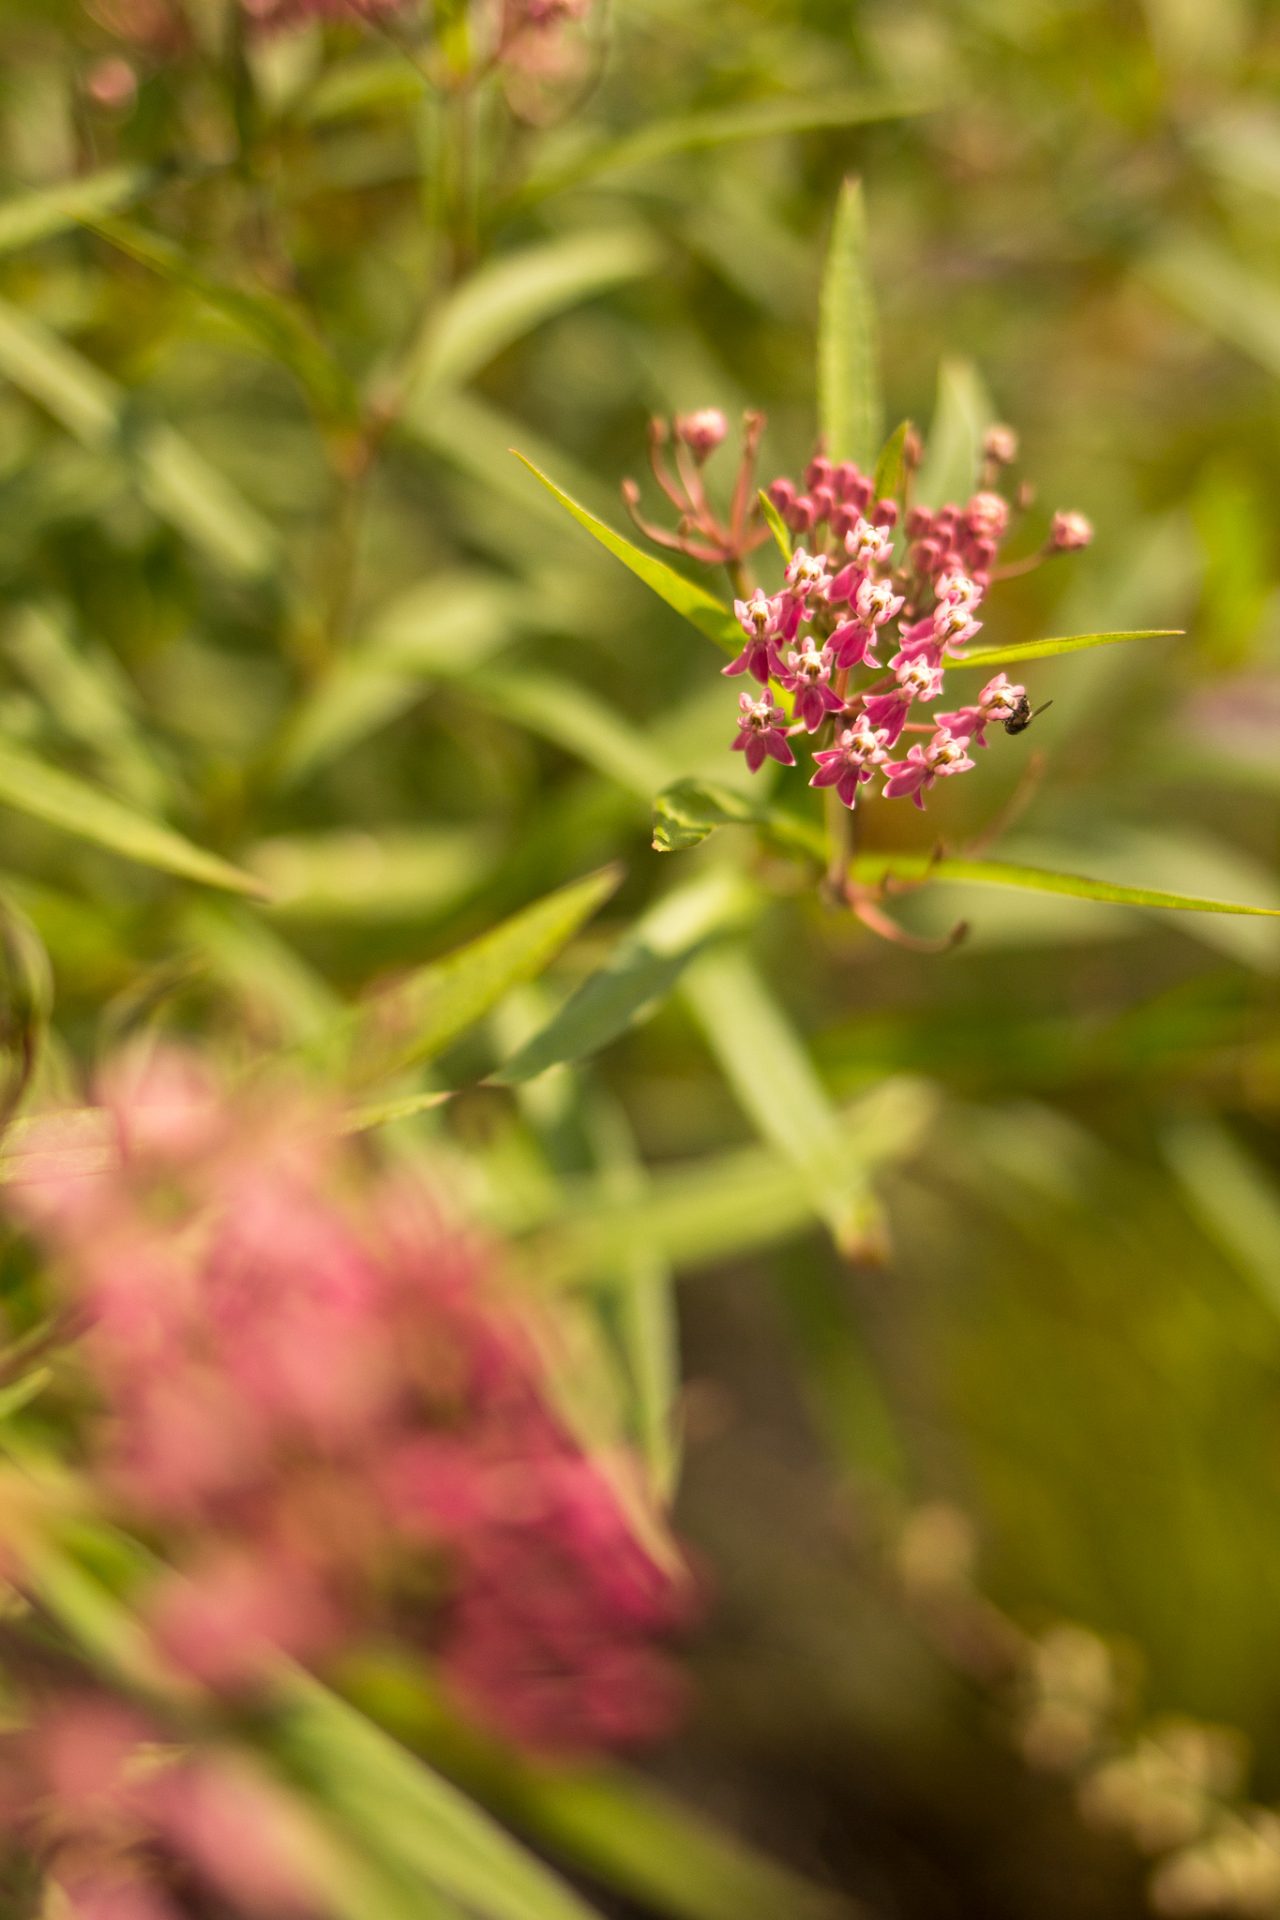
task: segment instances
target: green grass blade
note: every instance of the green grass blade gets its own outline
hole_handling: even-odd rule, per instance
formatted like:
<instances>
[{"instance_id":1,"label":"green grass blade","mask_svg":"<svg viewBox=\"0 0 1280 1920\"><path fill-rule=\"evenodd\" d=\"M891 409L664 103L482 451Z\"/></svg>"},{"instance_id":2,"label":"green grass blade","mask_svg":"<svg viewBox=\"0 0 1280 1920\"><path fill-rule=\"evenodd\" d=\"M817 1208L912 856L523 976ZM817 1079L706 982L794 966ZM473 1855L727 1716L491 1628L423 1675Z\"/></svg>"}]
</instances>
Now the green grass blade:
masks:
<instances>
[{"instance_id":1,"label":"green grass blade","mask_svg":"<svg viewBox=\"0 0 1280 1920\"><path fill-rule=\"evenodd\" d=\"M431 1060L485 1017L507 993L537 977L619 886L623 871L614 865L557 890L445 958L426 967L382 993L349 1018L350 1060L354 1078L365 1085Z\"/></svg>"},{"instance_id":2,"label":"green grass blade","mask_svg":"<svg viewBox=\"0 0 1280 1920\"><path fill-rule=\"evenodd\" d=\"M641 550L562 491L530 461L516 451L516 456L582 527L670 607L731 656L741 651L742 634L734 615L705 590L682 576L660 559Z\"/></svg>"},{"instance_id":3,"label":"green grass blade","mask_svg":"<svg viewBox=\"0 0 1280 1920\"><path fill-rule=\"evenodd\" d=\"M1059 637L1048 637L1006 646L973 650L947 663L957 669L1015 665L1021 662L1139 640L1169 637L1181 637L1182 630L1167 629L1110 631Z\"/></svg>"},{"instance_id":4,"label":"green grass blade","mask_svg":"<svg viewBox=\"0 0 1280 1920\"><path fill-rule=\"evenodd\" d=\"M213 854L198 847L171 828L127 806L75 776L46 765L17 747L0 744L0 804L27 814L72 835L142 865L209 886L252 895L266 895L263 883Z\"/></svg>"},{"instance_id":5,"label":"green grass blade","mask_svg":"<svg viewBox=\"0 0 1280 1920\"><path fill-rule=\"evenodd\" d=\"M869 260L865 204L860 181L847 179L839 199L821 292L818 353L819 418L828 454L835 460L854 460L869 468L881 443L882 435L876 318Z\"/></svg>"}]
</instances>

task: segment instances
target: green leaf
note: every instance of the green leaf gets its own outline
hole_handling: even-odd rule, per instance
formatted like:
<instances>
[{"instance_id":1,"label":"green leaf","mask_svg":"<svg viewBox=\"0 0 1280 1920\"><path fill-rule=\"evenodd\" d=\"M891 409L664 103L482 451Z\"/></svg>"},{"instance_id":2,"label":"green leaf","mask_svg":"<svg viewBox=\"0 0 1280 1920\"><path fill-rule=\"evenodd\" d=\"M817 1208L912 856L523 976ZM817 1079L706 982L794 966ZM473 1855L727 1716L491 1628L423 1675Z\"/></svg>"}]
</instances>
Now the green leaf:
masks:
<instances>
[{"instance_id":1,"label":"green leaf","mask_svg":"<svg viewBox=\"0 0 1280 1920\"><path fill-rule=\"evenodd\" d=\"M947 663L956 668L984 668L1000 665L1016 665L1023 661L1043 658L1132 641L1164 637L1181 637L1182 630L1160 629L1102 632L1061 637L1051 637L999 647L974 650Z\"/></svg>"},{"instance_id":2,"label":"green leaf","mask_svg":"<svg viewBox=\"0 0 1280 1920\"><path fill-rule=\"evenodd\" d=\"M785 1243L825 1215L827 1198L800 1159L770 1146L756 1146L652 1171L643 1193L623 1194L599 1178L564 1182L554 1201L531 1213L526 1199L506 1206L506 1196L495 1196L494 1223L511 1236L537 1239L542 1265L551 1278L598 1287L602 1274L614 1273L627 1255L642 1247L682 1271L718 1264L742 1254ZM934 1097L925 1082L897 1079L883 1082L874 1093L846 1109L834 1109L833 1156L869 1171L900 1162L918 1149L935 1112Z\"/></svg>"},{"instance_id":3,"label":"green leaf","mask_svg":"<svg viewBox=\"0 0 1280 1920\"><path fill-rule=\"evenodd\" d=\"M1163 1140L1165 1154L1185 1190L1191 1209L1205 1231L1254 1287L1271 1312L1280 1315L1280 1272L1275 1255L1280 1242L1280 1199L1272 1172L1240 1143L1225 1124L1207 1115L1184 1117L1168 1124Z\"/></svg>"},{"instance_id":4,"label":"green leaf","mask_svg":"<svg viewBox=\"0 0 1280 1920\"><path fill-rule=\"evenodd\" d=\"M839 199L821 292L818 352L819 420L828 455L835 461L853 460L870 467L882 437L875 308L869 261L865 205L860 181L847 179Z\"/></svg>"},{"instance_id":5,"label":"green leaf","mask_svg":"<svg viewBox=\"0 0 1280 1920\"><path fill-rule=\"evenodd\" d=\"M946 855L942 857L868 854L857 857L852 868L859 879L874 883L890 876L912 880L931 878L987 886L1020 888L1101 902L1191 912L1280 917L1280 908L1228 902L1149 888L1122 886L1073 874L997 861L967 859Z\"/></svg>"},{"instance_id":6,"label":"green leaf","mask_svg":"<svg viewBox=\"0 0 1280 1920\"><path fill-rule=\"evenodd\" d=\"M270 892L273 913L304 922L374 925L380 921L427 923L468 892L491 867L498 849L482 828L387 828L375 833L353 830L277 837L257 843L246 860Z\"/></svg>"},{"instance_id":7,"label":"green leaf","mask_svg":"<svg viewBox=\"0 0 1280 1920\"><path fill-rule=\"evenodd\" d=\"M790 533L778 510L769 496L763 489L757 493L761 512L769 527L784 562L789 564L793 551Z\"/></svg>"},{"instance_id":8,"label":"green leaf","mask_svg":"<svg viewBox=\"0 0 1280 1920\"><path fill-rule=\"evenodd\" d=\"M875 496L879 499L897 498L901 494L906 478L905 447L913 426L910 420L903 420L880 451L874 473Z\"/></svg>"},{"instance_id":9,"label":"green leaf","mask_svg":"<svg viewBox=\"0 0 1280 1920\"><path fill-rule=\"evenodd\" d=\"M6 805L75 836L138 863L216 888L260 896L267 892L262 883L219 857L194 845L171 828L136 811L76 777L46 765L17 748L0 744L0 805Z\"/></svg>"},{"instance_id":10,"label":"green leaf","mask_svg":"<svg viewBox=\"0 0 1280 1920\"><path fill-rule=\"evenodd\" d=\"M577 756L609 779L647 800L656 785L663 783L672 769L659 747L585 687L547 672L511 671L475 683L474 694L488 709L499 713Z\"/></svg>"},{"instance_id":11,"label":"green leaf","mask_svg":"<svg viewBox=\"0 0 1280 1920\"><path fill-rule=\"evenodd\" d=\"M576 502L520 453L515 455L589 534L674 610L731 656L741 651L742 634L734 615L703 589L682 576L664 562L644 552Z\"/></svg>"},{"instance_id":12,"label":"green leaf","mask_svg":"<svg viewBox=\"0 0 1280 1920\"><path fill-rule=\"evenodd\" d=\"M273 1729L273 1748L348 1830L363 1850L397 1875L439 1890L482 1920L599 1920L594 1911L475 1804L357 1711L311 1678L296 1672L280 1688L285 1710Z\"/></svg>"},{"instance_id":13,"label":"green leaf","mask_svg":"<svg viewBox=\"0 0 1280 1920\"><path fill-rule=\"evenodd\" d=\"M572 1859L600 1881L632 1895L647 1910L669 1914L680 1920L824 1920L852 1920L857 1910L843 1896L819 1888L762 1856L745 1842L718 1830L647 1779L615 1768L568 1772L521 1770L512 1788L513 1812L521 1828L556 1853Z\"/></svg>"},{"instance_id":14,"label":"green leaf","mask_svg":"<svg viewBox=\"0 0 1280 1920\"><path fill-rule=\"evenodd\" d=\"M822 95L809 94L795 98L770 98L668 119L656 120L619 140L591 148L558 166L553 162L533 178L523 197L540 199L579 182L608 173L652 163L678 153L708 149L733 142L779 137L825 127L844 127L929 112L933 103L923 98L860 90Z\"/></svg>"},{"instance_id":15,"label":"green leaf","mask_svg":"<svg viewBox=\"0 0 1280 1920\"><path fill-rule=\"evenodd\" d=\"M622 869L614 865L557 890L442 960L427 966L374 998L351 1018L351 1069L358 1081L367 1084L431 1060L488 1014L508 992L538 976L621 883Z\"/></svg>"},{"instance_id":16,"label":"green leaf","mask_svg":"<svg viewBox=\"0 0 1280 1920\"><path fill-rule=\"evenodd\" d=\"M673 991L685 969L708 940L720 935L750 912L753 896L737 875L717 871L666 896L618 944L608 963L585 981L547 1025L529 1039L493 1077L495 1084L512 1085L531 1079L557 1065L578 1061L603 1049L624 1032L651 1016Z\"/></svg>"},{"instance_id":17,"label":"green leaf","mask_svg":"<svg viewBox=\"0 0 1280 1920\"><path fill-rule=\"evenodd\" d=\"M151 170L123 165L77 179L12 194L0 202L0 255L75 229L89 219L110 214L139 197L157 178Z\"/></svg>"},{"instance_id":18,"label":"green leaf","mask_svg":"<svg viewBox=\"0 0 1280 1920\"><path fill-rule=\"evenodd\" d=\"M45 408L74 437L93 450L115 454L133 473L141 493L153 510L234 575L261 579L278 571L280 557L275 532L176 430L159 423L138 423L133 398L28 314L0 301L0 374Z\"/></svg>"},{"instance_id":19,"label":"green leaf","mask_svg":"<svg viewBox=\"0 0 1280 1920\"><path fill-rule=\"evenodd\" d=\"M657 272L661 261L654 240L639 229L611 228L549 240L495 260L467 279L434 317L410 377L409 414L430 404L437 389L462 384L508 347L551 318L616 285Z\"/></svg>"},{"instance_id":20,"label":"green leaf","mask_svg":"<svg viewBox=\"0 0 1280 1920\"><path fill-rule=\"evenodd\" d=\"M686 778L661 791L654 803L654 850L662 852L683 851L698 845L720 826L752 824L783 844L824 860L825 840L819 827L781 810L756 803L735 790L713 783Z\"/></svg>"},{"instance_id":21,"label":"green leaf","mask_svg":"<svg viewBox=\"0 0 1280 1920\"><path fill-rule=\"evenodd\" d=\"M814 1205L842 1252L853 1259L878 1252L884 1232L865 1166L852 1151L805 1049L743 948L716 948L701 955L686 975L682 991L735 1095L761 1136L802 1178Z\"/></svg>"},{"instance_id":22,"label":"green leaf","mask_svg":"<svg viewBox=\"0 0 1280 1920\"><path fill-rule=\"evenodd\" d=\"M979 480L984 436L994 416L992 404L976 369L967 360L947 359L939 367L936 405L915 492L920 503L937 508L948 502L962 502L970 496Z\"/></svg>"}]
</instances>

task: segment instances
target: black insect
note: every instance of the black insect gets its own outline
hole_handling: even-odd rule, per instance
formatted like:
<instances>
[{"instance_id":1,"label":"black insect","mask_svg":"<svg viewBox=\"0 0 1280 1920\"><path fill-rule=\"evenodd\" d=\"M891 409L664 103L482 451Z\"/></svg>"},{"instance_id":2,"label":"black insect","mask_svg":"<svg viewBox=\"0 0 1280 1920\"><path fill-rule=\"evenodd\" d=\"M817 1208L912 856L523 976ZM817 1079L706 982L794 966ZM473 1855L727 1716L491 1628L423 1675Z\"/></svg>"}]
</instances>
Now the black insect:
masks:
<instances>
[{"instance_id":1,"label":"black insect","mask_svg":"<svg viewBox=\"0 0 1280 1920\"><path fill-rule=\"evenodd\" d=\"M1004 729L1008 735L1017 735L1025 731L1039 714L1043 712L1054 703L1049 700L1033 711L1027 696L1023 694L1019 698L1012 713L1004 722Z\"/></svg>"}]
</instances>

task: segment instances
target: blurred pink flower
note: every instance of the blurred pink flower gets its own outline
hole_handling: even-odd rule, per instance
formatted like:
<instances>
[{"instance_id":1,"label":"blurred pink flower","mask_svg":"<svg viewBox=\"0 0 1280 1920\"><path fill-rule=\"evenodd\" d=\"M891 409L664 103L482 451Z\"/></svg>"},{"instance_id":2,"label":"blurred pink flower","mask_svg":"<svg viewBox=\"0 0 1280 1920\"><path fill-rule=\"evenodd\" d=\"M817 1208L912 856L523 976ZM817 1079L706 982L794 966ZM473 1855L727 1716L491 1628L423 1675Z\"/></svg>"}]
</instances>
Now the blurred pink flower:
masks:
<instances>
[{"instance_id":1,"label":"blurred pink flower","mask_svg":"<svg viewBox=\"0 0 1280 1920\"><path fill-rule=\"evenodd\" d=\"M612 1738L628 1718L616 1697L603 1715L590 1706L604 1655L664 1660L652 1642L680 1623L685 1606L681 1575L641 1550L608 1473L580 1451L554 1410L528 1316L504 1288L495 1251L469 1234L415 1183L372 1173L342 1141L336 1115L298 1087L259 1086L233 1095L192 1055L163 1052L115 1062L99 1089L106 1122L95 1161L75 1153L64 1121L32 1140L10 1203L55 1254L87 1329L82 1352L101 1405L88 1437L90 1471L122 1519L158 1539L168 1564L144 1604L154 1634L171 1657L209 1688L241 1694L256 1687L278 1654L319 1663L371 1626L406 1620L400 1589L422 1595L424 1554L436 1597L409 1632L435 1648L464 1698L518 1738L555 1746L569 1727L587 1745ZM550 1622L556 1637L555 1688L540 1675ZM652 1702L635 1706L635 1735L652 1728ZM482 1650L501 1652L501 1670L484 1680ZM501 1616L501 1643L476 1626Z\"/></svg>"}]
</instances>

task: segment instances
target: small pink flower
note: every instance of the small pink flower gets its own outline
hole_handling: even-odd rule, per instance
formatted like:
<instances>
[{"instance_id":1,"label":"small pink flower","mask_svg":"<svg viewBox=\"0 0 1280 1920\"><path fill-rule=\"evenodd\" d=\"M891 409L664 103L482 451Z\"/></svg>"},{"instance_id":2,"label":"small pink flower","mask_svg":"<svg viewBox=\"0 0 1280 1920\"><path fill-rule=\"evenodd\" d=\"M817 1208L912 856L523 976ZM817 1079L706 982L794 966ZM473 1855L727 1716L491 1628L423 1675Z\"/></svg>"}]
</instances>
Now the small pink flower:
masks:
<instances>
[{"instance_id":1,"label":"small pink flower","mask_svg":"<svg viewBox=\"0 0 1280 1920\"><path fill-rule=\"evenodd\" d=\"M781 671L775 644L783 632L784 619L788 611L781 596L770 599L758 586L748 601L734 600L734 612L747 638L747 647L721 672L730 678L748 672L763 685Z\"/></svg>"},{"instance_id":2,"label":"small pink flower","mask_svg":"<svg viewBox=\"0 0 1280 1920\"><path fill-rule=\"evenodd\" d=\"M845 548L858 566L867 571L888 567L892 560L893 538L891 530L860 517L845 538Z\"/></svg>"},{"instance_id":3,"label":"small pink flower","mask_svg":"<svg viewBox=\"0 0 1280 1920\"><path fill-rule=\"evenodd\" d=\"M787 568L785 578L793 593L803 600L816 590L825 586L828 580L830 563L824 554L811 555L803 548L797 548Z\"/></svg>"},{"instance_id":4,"label":"small pink flower","mask_svg":"<svg viewBox=\"0 0 1280 1920\"><path fill-rule=\"evenodd\" d=\"M1018 437L1014 430L1006 425L995 425L988 429L984 439L983 450L986 459L998 465L1011 465L1016 461L1018 454Z\"/></svg>"},{"instance_id":5,"label":"small pink flower","mask_svg":"<svg viewBox=\"0 0 1280 1920\"><path fill-rule=\"evenodd\" d=\"M818 770L808 783L815 788L833 787L843 804L851 809L855 806L860 786L872 778L874 770L886 761L887 736L864 720L857 725L841 731L834 747L815 753L814 760Z\"/></svg>"},{"instance_id":6,"label":"small pink flower","mask_svg":"<svg viewBox=\"0 0 1280 1920\"><path fill-rule=\"evenodd\" d=\"M879 580L868 577L858 587L854 602L855 611L863 624L877 628L885 624L900 612L904 604L903 596L894 592L892 584L886 580Z\"/></svg>"},{"instance_id":7,"label":"small pink flower","mask_svg":"<svg viewBox=\"0 0 1280 1920\"><path fill-rule=\"evenodd\" d=\"M1080 550L1088 546L1094 538L1093 524L1083 514L1073 511L1059 511L1053 516L1049 543L1054 551L1063 552Z\"/></svg>"},{"instance_id":8,"label":"small pink flower","mask_svg":"<svg viewBox=\"0 0 1280 1920\"><path fill-rule=\"evenodd\" d=\"M911 698L931 702L940 696L944 682L944 671L941 665L920 652L910 656L899 655L894 657L893 669L898 687Z\"/></svg>"},{"instance_id":9,"label":"small pink flower","mask_svg":"<svg viewBox=\"0 0 1280 1920\"><path fill-rule=\"evenodd\" d=\"M982 623L973 619L969 603L945 599L935 607L932 617L933 633L943 649L958 656L960 648L980 631Z\"/></svg>"},{"instance_id":10,"label":"small pink flower","mask_svg":"<svg viewBox=\"0 0 1280 1920\"><path fill-rule=\"evenodd\" d=\"M945 728L958 737L966 737L979 747L986 747L985 729L988 725L1005 723L1030 712L1025 687L1009 682L1006 674L1000 673L983 688L977 704L937 716L937 726Z\"/></svg>"},{"instance_id":11,"label":"small pink flower","mask_svg":"<svg viewBox=\"0 0 1280 1920\"><path fill-rule=\"evenodd\" d=\"M960 570L939 574L934 583L934 590L938 601L972 610L980 603L984 595L983 587L969 575Z\"/></svg>"},{"instance_id":12,"label":"small pink flower","mask_svg":"<svg viewBox=\"0 0 1280 1920\"><path fill-rule=\"evenodd\" d=\"M784 731L786 715L768 693L754 701L748 693L742 693L739 702L739 730L732 744L733 750L744 752L750 772L757 772L767 758L772 758L785 766L795 765L795 758Z\"/></svg>"},{"instance_id":13,"label":"small pink flower","mask_svg":"<svg viewBox=\"0 0 1280 1920\"><path fill-rule=\"evenodd\" d=\"M910 796L917 807L923 810L925 793L937 778L970 770L975 764L967 754L968 739L953 736L947 728L939 728L928 743L912 745L905 761L889 762L885 767L886 781L884 791L887 798Z\"/></svg>"},{"instance_id":14,"label":"small pink flower","mask_svg":"<svg viewBox=\"0 0 1280 1920\"><path fill-rule=\"evenodd\" d=\"M795 718L810 733L816 733L830 713L842 711L843 702L829 684L835 662L830 645L819 648L811 638L801 647L789 652L781 684L796 695L794 710Z\"/></svg>"},{"instance_id":15,"label":"small pink flower","mask_svg":"<svg viewBox=\"0 0 1280 1920\"><path fill-rule=\"evenodd\" d=\"M674 423L675 436L690 450L698 464L702 464L724 441L728 432L728 422L723 412L714 408L704 408L687 415L677 416Z\"/></svg>"}]
</instances>

